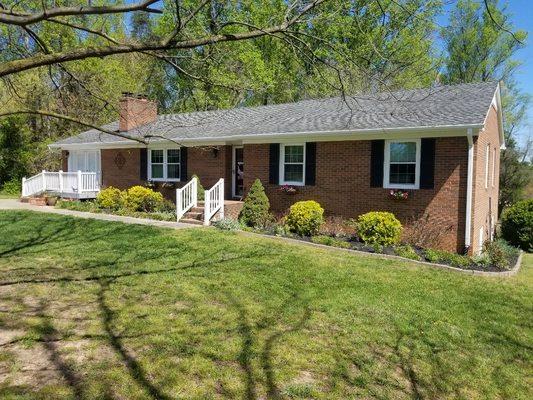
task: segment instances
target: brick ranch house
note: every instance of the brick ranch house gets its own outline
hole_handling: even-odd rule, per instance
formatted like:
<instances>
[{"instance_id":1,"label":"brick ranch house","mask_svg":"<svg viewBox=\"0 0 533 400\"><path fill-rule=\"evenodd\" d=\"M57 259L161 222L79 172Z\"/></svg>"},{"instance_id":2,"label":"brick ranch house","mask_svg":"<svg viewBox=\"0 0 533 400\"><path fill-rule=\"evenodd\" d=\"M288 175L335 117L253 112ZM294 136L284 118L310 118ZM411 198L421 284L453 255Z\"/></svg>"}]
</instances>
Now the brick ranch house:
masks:
<instances>
[{"instance_id":1,"label":"brick ranch house","mask_svg":"<svg viewBox=\"0 0 533 400\"><path fill-rule=\"evenodd\" d=\"M493 234L498 203L499 149L504 147L500 87L496 82L431 87L429 88L351 97L300 101L294 103L158 116L156 104L139 96L125 94L120 103L120 120L106 125L105 129L135 137L147 138L148 144L92 130L54 143L50 147L62 150L64 171L96 171L102 187L112 186L122 188L151 183L167 197L173 199L177 188L188 182L193 174L197 174L206 189L224 177L224 198L240 200L246 193L257 177L264 184L273 212L282 212L298 200L314 199L324 207L326 214L352 218L369 211L384 210L393 212L405 225L407 234L415 221L424 218L432 227L440 227L444 233L439 246L446 250L477 252ZM390 197L391 188L408 191L408 198L403 201ZM296 194L288 194L281 190L282 184L296 187Z\"/></svg>"}]
</instances>

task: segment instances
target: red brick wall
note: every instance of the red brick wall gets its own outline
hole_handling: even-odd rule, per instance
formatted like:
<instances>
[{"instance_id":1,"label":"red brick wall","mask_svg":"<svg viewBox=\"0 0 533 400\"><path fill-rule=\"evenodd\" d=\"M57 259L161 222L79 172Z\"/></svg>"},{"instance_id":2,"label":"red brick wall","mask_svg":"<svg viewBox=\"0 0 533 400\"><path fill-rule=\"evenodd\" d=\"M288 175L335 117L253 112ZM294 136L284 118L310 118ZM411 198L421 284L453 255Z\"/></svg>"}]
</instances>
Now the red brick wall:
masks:
<instances>
[{"instance_id":1,"label":"red brick wall","mask_svg":"<svg viewBox=\"0 0 533 400\"><path fill-rule=\"evenodd\" d=\"M279 186L269 184L269 144L244 145L245 191L249 189L255 179L259 178L264 185L274 211L283 212L296 201L312 199L318 201L329 215L339 215L350 219L366 212L382 210L393 212L406 226L408 235L411 220L421 218L426 211L433 224L449 230L442 240L440 247L455 251L463 251L464 238L467 165L467 137L455 137L451 138L438 138L436 142L435 188L431 190L423 189L410 191L410 197L405 202L389 199L387 189L370 187L370 141L317 142L316 185L300 187L296 195L287 195L279 191Z\"/></svg>"},{"instance_id":2,"label":"red brick wall","mask_svg":"<svg viewBox=\"0 0 533 400\"><path fill-rule=\"evenodd\" d=\"M492 105L484 128L474 140L474 179L473 183L471 248L474 253L481 250L480 241L480 229L483 229L483 241L490 239L491 225L491 214L495 225L498 212L499 182L500 144L497 112ZM486 153L487 145L489 149L488 188L485 187L485 178ZM494 186L492 183L493 165L495 161ZM494 161L494 152L496 156Z\"/></svg>"},{"instance_id":3,"label":"red brick wall","mask_svg":"<svg viewBox=\"0 0 533 400\"><path fill-rule=\"evenodd\" d=\"M125 189L132 186L144 184L140 179L140 149L106 149L101 151L102 186L105 187L112 186L121 189ZM119 165L121 165L120 159L126 160L120 168Z\"/></svg>"},{"instance_id":4,"label":"red brick wall","mask_svg":"<svg viewBox=\"0 0 533 400\"><path fill-rule=\"evenodd\" d=\"M221 178L225 178L225 184L226 198L231 198L231 146L219 146L215 148L211 147L192 147L188 148L188 165L187 170L189 179L194 174L198 175L204 188L210 188ZM101 151L102 175L102 187L114 186L121 189L125 189L135 185L144 185L147 181L141 181L140 176L140 149L109 149ZM165 197L173 201L175 200L175 189L182 186L185 182L178 182L164 185L159 182L155 182L155 189L163 193ZM119 154L123 157L125 161L124 165L120 169L116 160Z\"/></svg>"}]
</instances>

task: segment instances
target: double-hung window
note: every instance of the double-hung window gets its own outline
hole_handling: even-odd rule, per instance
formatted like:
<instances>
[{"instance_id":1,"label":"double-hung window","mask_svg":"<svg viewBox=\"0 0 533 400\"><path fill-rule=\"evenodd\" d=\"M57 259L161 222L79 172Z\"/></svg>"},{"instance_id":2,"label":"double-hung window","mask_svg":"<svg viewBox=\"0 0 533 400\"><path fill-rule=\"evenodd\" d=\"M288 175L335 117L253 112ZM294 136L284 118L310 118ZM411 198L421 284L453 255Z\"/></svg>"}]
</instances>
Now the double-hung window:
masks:
<instances>
[{"instance_id":1,"label":"double-hung window","mask_svg":"<svg viewBox=\"0 0 533 400\"><path fill-rule=\"evenodd\" d=\"M280 147L281 154L280 155L280 184L297 185L304 185L305 181L305 144L282 144Z\"/></svg>"},{"instance_id":2,"label":"double-hung window","mask_svg":"<svg viewBox=\"0 0 533 400\"><path fill-rule=\"evenodd\" d=\"M180 181L180 149L149 149L148 172L148 176L150 180L159 181Z\"/></svg>"},{"instance_id":3,"label":"double-hung window","mask_svg":"<svg viewBox=\"0 0 533 400\"><path fill-rule=\"evenodd\" d=\"M385 141L384 170L384 188L411 189L419 189L420 165L420 139L414 139L412 140L389 140Z\"/></svg>"}]
</instances>

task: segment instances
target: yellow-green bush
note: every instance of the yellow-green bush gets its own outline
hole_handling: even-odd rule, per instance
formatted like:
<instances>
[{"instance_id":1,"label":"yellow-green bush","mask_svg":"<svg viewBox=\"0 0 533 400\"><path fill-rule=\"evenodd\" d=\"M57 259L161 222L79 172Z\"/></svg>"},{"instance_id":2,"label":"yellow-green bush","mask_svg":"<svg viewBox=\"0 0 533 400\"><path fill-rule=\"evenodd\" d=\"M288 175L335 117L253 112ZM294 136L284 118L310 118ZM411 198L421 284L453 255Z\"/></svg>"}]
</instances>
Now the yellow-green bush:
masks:
<instances>
[{"instance_id":1,"label":"yellow-green bush","mask_svg":"<svg viewBox=\"0 0 533 400\"><path fill-rule=\"evenodd\" d=\"M324 214L324 210L317 201L301 201L296 203L291 206L285 222L289 227L291 231L303 236L310 236L318 233L319 230L324 221L323 214Z\"/></svg>"},{"instance_id":2,"label":"yellow-green bush","mask_svg":"<svg viewBox=\"0 0 533 400\"><path fill-rule=\"evenodd\" d=\"M393 245L399 242L402 231L402 226L399 220L391 212L370 212L360 216L357 220L356 225L357 233L360 239L367 244L383 246Z\"/></svg>"},{"instance_id":3,"label":"yellow-green bush","mask_svg":"<svg viewBox=\"0 0 533 400\"><path fill-rule=\"evenodd\" d=\"M152 212L162 207L165 202L161 193L153 191L152 189L141 186L133 186L122 193L124 207L132 211L137 211Z\"/></svg>"},{"instance_id":4,"label":"yellow-green bush","mask_svg":"<svg viewBox=\"0 0 533 400\"><path fill-rule=\"evenodd\" d=\"M115 210L119 209L122 205L122 192L117 188L111 186L104 189L99 192L96 198L96 202L99 207L104 209Z\"/></svg>"}]
</instances>

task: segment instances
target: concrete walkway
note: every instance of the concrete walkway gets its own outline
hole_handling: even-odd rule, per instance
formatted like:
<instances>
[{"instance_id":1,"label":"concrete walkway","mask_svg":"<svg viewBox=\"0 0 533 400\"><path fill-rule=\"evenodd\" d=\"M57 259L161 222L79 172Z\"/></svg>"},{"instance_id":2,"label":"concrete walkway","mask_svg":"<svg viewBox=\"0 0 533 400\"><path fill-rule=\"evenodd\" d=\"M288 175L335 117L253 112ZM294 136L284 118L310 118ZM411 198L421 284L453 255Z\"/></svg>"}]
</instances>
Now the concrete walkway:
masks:
<instances>
[{"instance_id":1,"label":"concrete walkway","mask_svg":"<svg viewBox=\"0 0 533 400\"><path fill-rule=\"evenodd\" d=\"M37 206L26 203L22 203L16 199L0 199L0 210L25 210L63 215L72 216L81 218L120 222L131 224L148 225L175 229L196 228L201 227L200 225L196 225L183 223L163 221L114 215L106 214L101 214L62 209L58 209L50 206Z\"/></svg>"}]
</instances>

